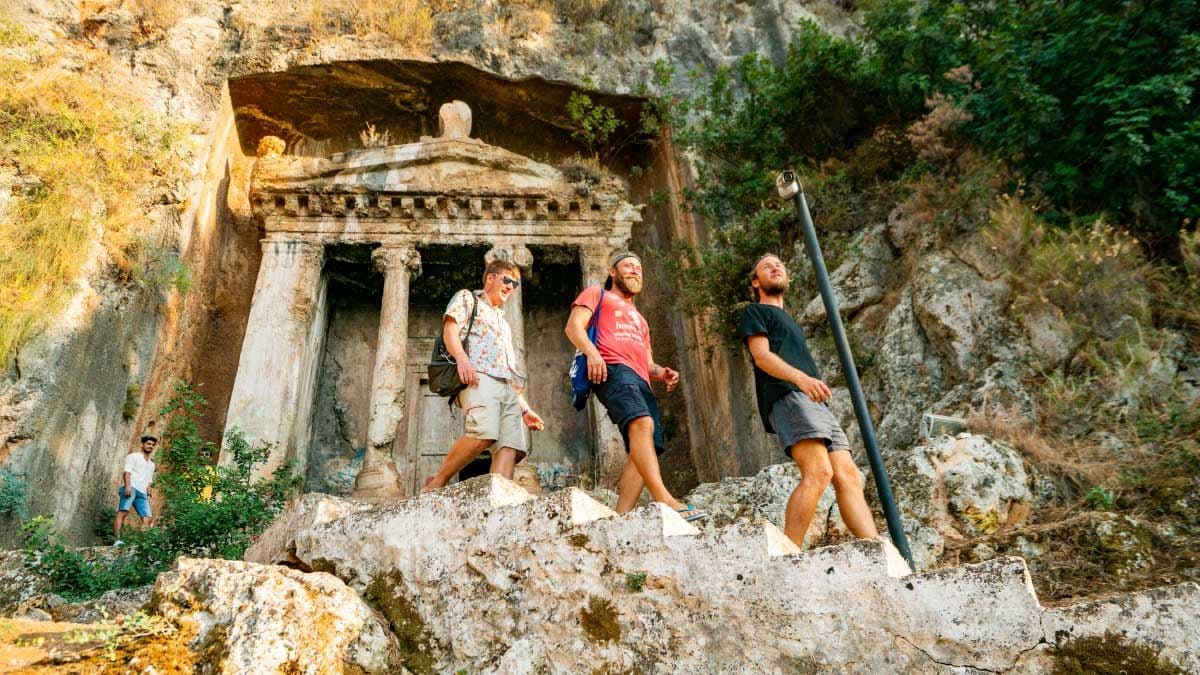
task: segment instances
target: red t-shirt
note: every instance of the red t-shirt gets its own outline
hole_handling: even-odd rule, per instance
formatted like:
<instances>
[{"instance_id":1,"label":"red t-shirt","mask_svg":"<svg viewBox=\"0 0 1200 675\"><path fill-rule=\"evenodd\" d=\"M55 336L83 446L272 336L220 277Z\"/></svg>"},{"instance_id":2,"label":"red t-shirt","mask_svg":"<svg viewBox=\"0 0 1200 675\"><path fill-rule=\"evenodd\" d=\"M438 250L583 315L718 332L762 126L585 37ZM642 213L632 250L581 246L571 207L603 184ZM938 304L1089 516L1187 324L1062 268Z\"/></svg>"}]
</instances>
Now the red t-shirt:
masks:
<instances>
[{"instance_id":1,"label":"red t-shirt","mask_svg":"<svg viewBox=\"0 0 1200 675\"><path fill-rule=\"evenodd\" d=\"M628 366L649 383L650 339L648 323L633 304L625 300L616 292L606 291L603 296L597 327L597 345L599 353L607 364L622 364ZM602 289L599 285L586 288L574 301L573 306L585 307L594 312Z\"/></svg>"}]
</instances>

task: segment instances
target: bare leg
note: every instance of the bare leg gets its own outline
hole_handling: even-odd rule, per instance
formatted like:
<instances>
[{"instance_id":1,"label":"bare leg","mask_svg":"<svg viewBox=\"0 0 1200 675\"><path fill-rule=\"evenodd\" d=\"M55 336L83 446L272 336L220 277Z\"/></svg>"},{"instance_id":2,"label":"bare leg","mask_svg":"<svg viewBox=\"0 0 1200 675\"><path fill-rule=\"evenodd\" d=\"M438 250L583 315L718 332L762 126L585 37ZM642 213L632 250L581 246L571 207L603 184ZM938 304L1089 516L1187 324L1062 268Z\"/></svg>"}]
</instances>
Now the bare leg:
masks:
<instances>
[{"instance_id":1,"label":"bare leg","mask_svg":"<svg viewBox=\"0 0 1200 675\"><path fill-rule=\"evenodd\" d=\"M878 535L871 511L865 500L860 474L849 452L837 451L829 453L829 458L833 471L832 482L835 490L839 511L843 520L854 535L859 538L871 538Z\"/></svg>"},{"instance_id":2,"label":"bare leg","mask_svg":"<svg viewBox=\"0 0 1200 675\"><path fill-rule=\"evenodd\" d=\"M498 474L510 480L513 480L516 462L516 449L505 447L493 452L489 473Z\"/></svg>"},{"instance_id":3,"label":"bare leg","mask_svg":"<svg viewBox=\"0 0 1200 675\"><path fill-rule=\"evenodd\" d=\"M462 435L452 446L437 474L427 480L421 491L423 493L444 487L452 477L484 450L495 442L495 440L477 439Z\"/></svg>"},{"instance_id":4,"label":"bare leg","mask_svg":"<svg viewBox=\"0 0 1200 675\"><path fill-rule=\"evenodd\" d=\"M630 442L629 462L634 465L651 494L652 499L678 510L685 507L668 492L662 480L653 439L654 427L652 417L646 416L635 419L628 424L628 431ZM636 495L632 498L636 500Z\"/></svg>"},{"instance_id":5,"label":"bare leg","mask_svg":"<svg viewBox=\"0 0 1200 675\"><path fill-rule=\"evenodd\" d=\"M833 474L828 452L824 442L818 439L808 439L798 442L790 448L792 456L801 473L801 481L789 498L785 514L785 534L798 546L803 546L804 537L813 518L817 504L822 494L831 481Z\"/></svg>"},{"instance_id":6,"label":"bare leg","mask_svg":"<svg viewBox=\"0 0 1200 675\"><path fill-rule=\"evenodd\" d=\"M624 514L633 509L641 495L644 486L644 482L635 465L631 459L627 458L623 471L618 483L618 501L615 509L618 514Z\"/></svg>"},{"instance_id":7,"label":"bare leg","mask_svg":"<svg viewBox=\"0 0 1200 675\"><path fill-rule=\"evenodd\" d=\"M119 540L121 531L128 515L128 511L118 511L114 524L114 537Z\"/></svg>"}]
</instances>

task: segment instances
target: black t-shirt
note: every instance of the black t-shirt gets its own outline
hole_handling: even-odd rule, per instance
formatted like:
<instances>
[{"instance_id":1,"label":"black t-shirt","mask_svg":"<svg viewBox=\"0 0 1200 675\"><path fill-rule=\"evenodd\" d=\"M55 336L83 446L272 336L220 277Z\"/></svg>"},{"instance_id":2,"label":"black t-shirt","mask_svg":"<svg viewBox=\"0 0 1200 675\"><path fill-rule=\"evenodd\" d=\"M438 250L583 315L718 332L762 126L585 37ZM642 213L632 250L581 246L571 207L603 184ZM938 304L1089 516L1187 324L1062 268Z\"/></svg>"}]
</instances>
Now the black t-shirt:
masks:
<instances>
[{"instance_id":1,"label":"black t-shirt","mask_svg":"<svg viewBox=\"0 0 1200 675\"><path fill-rule=\"evenodd\" d=\"M744 342L748 343L748 338L757 335L766 335L771 351L790 365L815 378L819 378L819 372L809 351L802 328L784 309L768 304L754 303L747 306L741 317L740 332ZM795 385L777 378L765 372L755 365L754 371L756 393L759 411L765 430L769 433L774 433L769 418L773 405L790 392L799 390Z\"/></svg>"}]
</instances>

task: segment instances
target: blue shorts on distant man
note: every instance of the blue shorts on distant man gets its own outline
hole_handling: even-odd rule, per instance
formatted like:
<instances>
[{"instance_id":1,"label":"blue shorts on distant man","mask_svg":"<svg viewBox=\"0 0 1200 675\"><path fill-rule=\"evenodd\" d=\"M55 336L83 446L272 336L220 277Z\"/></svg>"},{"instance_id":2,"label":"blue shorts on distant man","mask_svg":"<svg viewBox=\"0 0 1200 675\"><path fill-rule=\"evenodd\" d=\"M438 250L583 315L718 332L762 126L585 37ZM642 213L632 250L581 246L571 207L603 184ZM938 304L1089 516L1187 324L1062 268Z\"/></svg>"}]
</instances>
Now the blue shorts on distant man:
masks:
<instances>
[{"instance_id":1,"label":"blue shorts on distant man","mask_svg":"<svg viewBox=\"0 0 1200 675\"><path fill-rule=\"evenodd\" d=\"M648 383L631 368L622 364L607 364L607 379L602 383L592 385L592 389L600 403L606 408L609 417L620 429L625 445L626 452L629 452L630 445L628 430L629 423L640 417L650 417L654 425L653 439L656 453L661 455L665 450L665 441L660 413L656 398Z\"/></svg>"},{"instance_id":2,"label":"blue shorts on distant man","mask_svg":"<svg viewBox=\"0 0 1200 675\"><path fill-rule=\"evenodd\" d=\"M131 488L132 494L127 497L125 493L125 485L120 485L117 490L119 498L118 512L129 512L131 504L141 518L148 518L152 517L149 500L147 494L135 488Z\"/></svg>"}]
</instances>

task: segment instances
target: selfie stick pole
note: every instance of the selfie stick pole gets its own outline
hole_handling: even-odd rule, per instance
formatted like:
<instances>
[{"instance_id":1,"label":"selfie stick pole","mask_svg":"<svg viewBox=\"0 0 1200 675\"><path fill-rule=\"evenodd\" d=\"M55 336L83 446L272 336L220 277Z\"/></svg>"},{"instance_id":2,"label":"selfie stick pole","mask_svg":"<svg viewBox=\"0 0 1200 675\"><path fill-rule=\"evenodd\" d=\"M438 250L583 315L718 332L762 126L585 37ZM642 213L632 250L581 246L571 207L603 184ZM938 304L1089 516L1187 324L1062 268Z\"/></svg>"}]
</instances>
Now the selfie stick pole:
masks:
<instances>
[{"instance_id":1,"label":"selfie stick pole","mask_svg":"<svg viewBox=\"0 0 1200 675\"><path fill-rule=\"evenodd\" d=\"M776 179L776 188L783 199L793 198L803 227L806 248L813 266L835 344L867 452L873 476L885 515L889 533L896 548L908 563L910 568L914 569L912 557L877 441L875 431L842 322L802 186L793 171L782 171Z\"/></svg>"}]
</instances>

